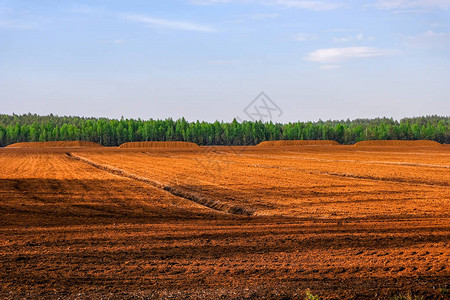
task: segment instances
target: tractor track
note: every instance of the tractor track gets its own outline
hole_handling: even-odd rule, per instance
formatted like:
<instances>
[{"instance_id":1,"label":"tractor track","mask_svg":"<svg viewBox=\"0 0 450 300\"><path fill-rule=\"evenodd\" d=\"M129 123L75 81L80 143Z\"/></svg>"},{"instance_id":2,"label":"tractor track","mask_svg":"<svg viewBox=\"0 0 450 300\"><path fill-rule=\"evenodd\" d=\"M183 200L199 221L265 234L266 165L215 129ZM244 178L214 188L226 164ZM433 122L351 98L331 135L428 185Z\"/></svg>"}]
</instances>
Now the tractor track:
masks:
<instances>
[{"instance_id":1,"label":"tractor track","mask_svg":"<svg viewBox=\"0 0 450 300\"><path fill-rule=\"evenodd\" d=\"M154 187L165 191L175 196L183 198L217 211L239 216L251 216L254 212L247 208L241 206L224 203L218 200L208 199L202 196L180 188L176 186L166 184L135 174L123 170L109 165L100 164L88 159L68 152L66 155L71 158L96 168L114 175L135 180L141 182L148 184Z\"/></svg>"}]
</instances>

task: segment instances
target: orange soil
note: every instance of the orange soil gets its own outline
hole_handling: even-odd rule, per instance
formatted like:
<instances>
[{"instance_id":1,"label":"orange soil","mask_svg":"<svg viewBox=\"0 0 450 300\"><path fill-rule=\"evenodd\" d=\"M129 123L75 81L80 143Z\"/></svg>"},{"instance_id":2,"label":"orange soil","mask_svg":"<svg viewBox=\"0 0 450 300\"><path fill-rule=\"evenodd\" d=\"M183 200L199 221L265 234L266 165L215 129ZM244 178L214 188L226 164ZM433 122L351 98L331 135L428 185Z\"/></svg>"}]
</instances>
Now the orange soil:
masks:
<instances>
[{"instance_id":1,"label":"orange soil","mask_svg":"<svg viewBox=\"0 0 450 300\"><path fill-rule=\"evenodd\" d=\"M236 298L303 299L307 288L324 299L387 299L396 294L409 292L432 299L445 299L442 290L450 280L450 203L450 148L375 147L374 150L350 146L296 147L202 147L194 149L138 150L101 148L64 150L0 149L0 262L0 298L116 298ZM251 216L223 212L231 205L238 205L252 212ZM192 195L210 200L202 205ZM173 193L174 189L182 191L178 196Z\"/></svg>"},{"instance_id":2,"label":"orange soil","mask_svg":"<svg viewBox=\"0 0 450 300\"><path fill-rule=\"evenodd\" d=\"M149 141L147 142L128 142L120 145L119 148L192 148L199 147L197 144L189 142L174 141L164 142L157 142Z\"/></svg>"},{"instance_id":3,"label":"orange soil","mask_svg":"<svg viewBox=\"0 0 450 300\"><path fill-rule=\"evenodd\" d=\"M80 141L51 141L47 142L23 142L12 144L5 147L10 148L57 148L61 147L64 148L69 147L67 148L78 147L103 147L103 146L97 143L92 142Z\"/></svg>"},{"instance_id":4,"label":"orange soil","mask_svg":"<svg viewBox=\"0 0 450 300\"><path fill-rule=\"evenodd\" d=\"M398 147L405 146L413 146L417 147L426 146L441 146L441 144L437 142L429 140L411 140L413 141L407 140L371 140L369 141L364 141L358 142L354 145L357 146L394 146Z\"/></svg>"},{"instance_id":5,"label":"orange soil","mask_svg":"<svg viewBox=\"0 0 450 300\"><path fill-rule=\"evenodd\" d=\"M278 140L276 141L265 141L258 144L257 146L306 146L325 145L340 145L338 142L330 140Z\"/></svg>"}]
</instances>

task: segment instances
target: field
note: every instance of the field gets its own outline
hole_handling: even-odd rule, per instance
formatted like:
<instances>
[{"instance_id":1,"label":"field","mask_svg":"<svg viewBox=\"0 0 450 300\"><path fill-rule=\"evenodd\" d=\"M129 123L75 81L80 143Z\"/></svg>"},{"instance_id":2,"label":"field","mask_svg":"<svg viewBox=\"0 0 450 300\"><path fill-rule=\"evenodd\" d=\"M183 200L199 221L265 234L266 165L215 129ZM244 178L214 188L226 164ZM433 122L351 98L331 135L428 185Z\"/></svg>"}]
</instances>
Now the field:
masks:
<instances>
[{"instance_id":1,"label":"field","mask_svg":"<svg viewBox=\"0 0 450 300\"><path fill-rule=\"evenodd\" d=\"M395 295L408 293L430 299L448 299L450 276L450 147L446 145L417 146L329 145L299 146L156 148L0 148L0 298L161 298L304 299L306 290L325 299L389 299Z\"/></svg>"}]
</instances>

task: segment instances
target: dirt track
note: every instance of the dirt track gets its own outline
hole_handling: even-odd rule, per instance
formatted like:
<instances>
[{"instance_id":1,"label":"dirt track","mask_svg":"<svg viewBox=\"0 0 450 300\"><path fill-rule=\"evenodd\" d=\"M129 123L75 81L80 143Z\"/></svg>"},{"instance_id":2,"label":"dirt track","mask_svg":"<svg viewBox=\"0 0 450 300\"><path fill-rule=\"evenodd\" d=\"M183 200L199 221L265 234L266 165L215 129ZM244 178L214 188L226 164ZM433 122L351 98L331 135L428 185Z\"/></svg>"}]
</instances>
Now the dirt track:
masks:
<instances>
[{"instance_id":1,"label":"dirt track","mask_svg":"<svg viewBox=\"0 0 450 300\"><path fill-rule=\"evenodd\" d=\"M142 297L247 298L303 299L306 288L325 299L385 299L397 294L410 292L432 299L446 299L445 290L450 279L450 172L450 150L448 146L419 148L392 147L305 146L268 148L248 147L219 147L178 150L140 149L1 149L0 155L0 298L34 297L63 298ZM224 208L238 206L252 212L251 216L236 215ZM200 197L218 206L198 204L194 197ZM164 186L180 191L178 196Z\"/></svg>"}]
</instances>

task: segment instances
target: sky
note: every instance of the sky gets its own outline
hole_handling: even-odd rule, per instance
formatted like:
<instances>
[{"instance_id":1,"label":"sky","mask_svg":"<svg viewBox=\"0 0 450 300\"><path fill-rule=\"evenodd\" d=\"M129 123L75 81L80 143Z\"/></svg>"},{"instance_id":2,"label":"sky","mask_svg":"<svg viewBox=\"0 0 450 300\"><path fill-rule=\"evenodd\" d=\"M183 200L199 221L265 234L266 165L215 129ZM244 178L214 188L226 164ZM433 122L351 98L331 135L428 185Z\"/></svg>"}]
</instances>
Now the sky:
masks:
<instances>
[{"instance_id":1,"label":"sky","mask_svg":"<svg viewBox=\"0 0 450 300\"><path fill-rule=\"evenodd\" d=\"M163 119L184 117L188 120L225 121L259 118L247 108L268 112L260 115L263 121L286 122L386 117L399 118L426 115L450 115L450 0L317 0L104 0L57 1L53 0L0 0L0 113L17 114L29 113L120 118ZM268 98L256 98L263 91Z\"/></svg>"}]
</instances>

